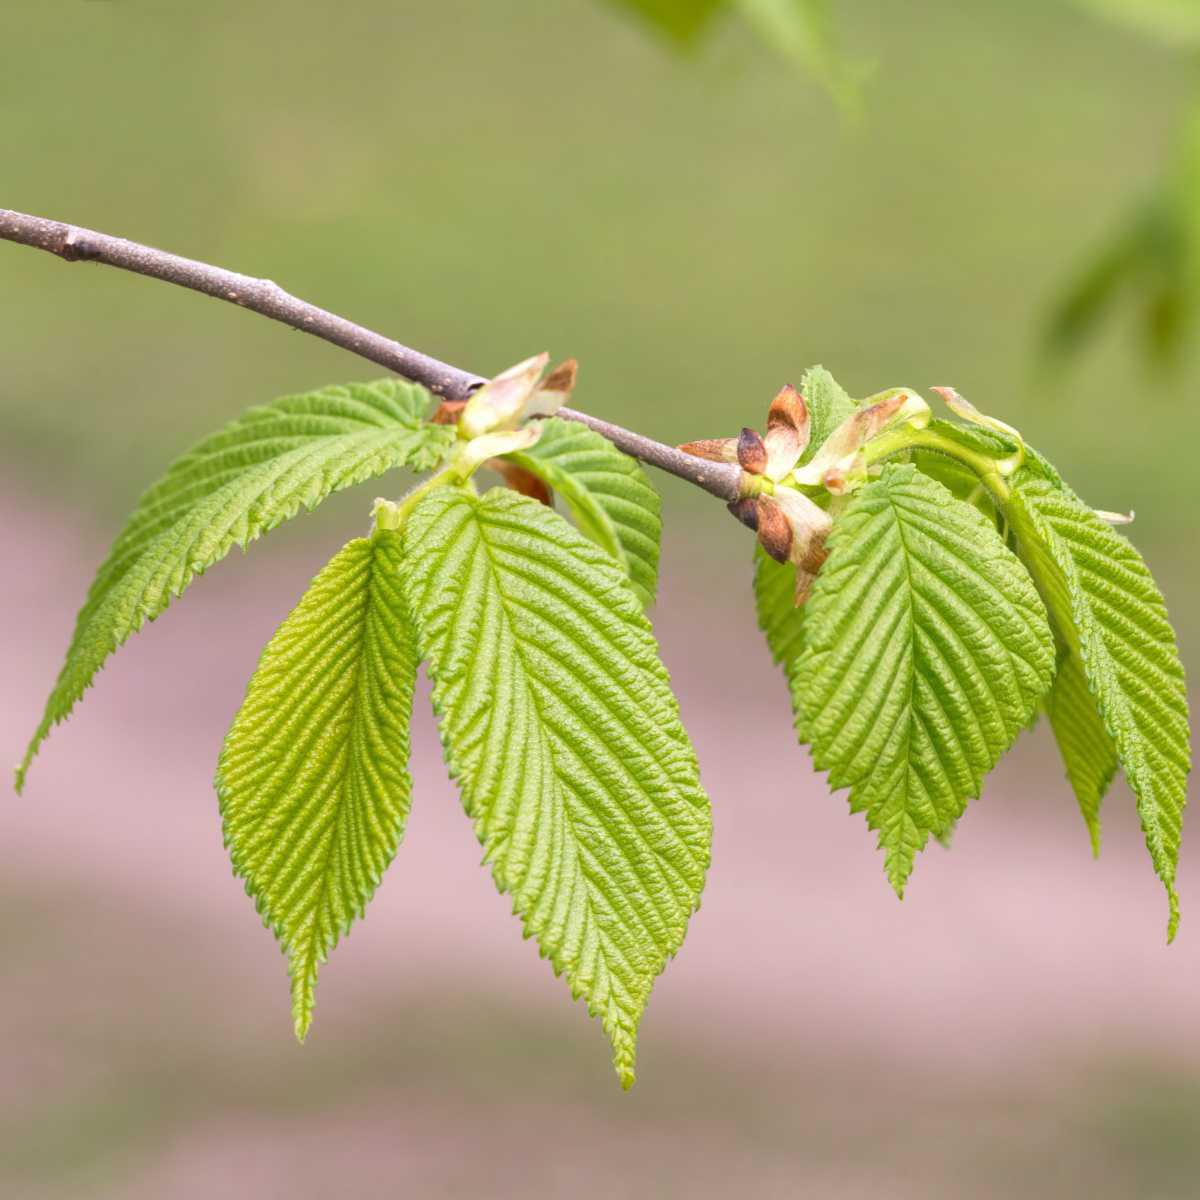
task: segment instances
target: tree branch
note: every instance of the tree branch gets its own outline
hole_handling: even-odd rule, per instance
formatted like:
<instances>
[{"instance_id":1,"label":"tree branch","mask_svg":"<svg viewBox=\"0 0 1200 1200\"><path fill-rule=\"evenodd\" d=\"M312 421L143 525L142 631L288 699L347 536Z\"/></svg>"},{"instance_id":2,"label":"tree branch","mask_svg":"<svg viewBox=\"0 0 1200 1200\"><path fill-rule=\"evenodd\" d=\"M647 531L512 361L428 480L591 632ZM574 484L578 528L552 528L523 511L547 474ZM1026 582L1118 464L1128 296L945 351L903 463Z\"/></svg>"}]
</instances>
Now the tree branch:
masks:
<instances>
[{"instance_id":1,"label":"tree branch","mask_svg":"<svg viewBox=\"0 0 1200 1200\"><path fill-rule=\"evenodd\" d=\"M447 400L463 400L486 379L438 360L295 297L270 280L254 278L106 234L36 216L0 208L0 238L45 251L70 262L96 262L184 287L237 305L327 341L416 382ZM563 408L558 415L590 427L630 455L696 485L727 502L739 498L741 469L730 464L709 462L574 409Z\"/></svg>"}]
</instances>

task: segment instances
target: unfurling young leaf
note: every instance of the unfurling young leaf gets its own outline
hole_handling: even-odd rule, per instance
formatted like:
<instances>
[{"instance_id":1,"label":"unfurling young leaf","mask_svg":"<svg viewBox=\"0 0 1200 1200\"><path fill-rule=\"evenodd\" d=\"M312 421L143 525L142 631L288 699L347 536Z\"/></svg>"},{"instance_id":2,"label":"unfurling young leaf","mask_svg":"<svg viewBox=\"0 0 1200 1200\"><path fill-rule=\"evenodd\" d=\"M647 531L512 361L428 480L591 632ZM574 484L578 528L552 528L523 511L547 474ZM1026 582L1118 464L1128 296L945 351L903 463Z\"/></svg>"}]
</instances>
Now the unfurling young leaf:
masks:
<instances>
[{"instance_id":1,"label":"unfurling young leaf","mask_svg":"<svg viewBox=\"0 0 1200 1200\"><path fill-rule=\"evenodd\" d=\"M994 764L1028 722L1052 680L1054 650L1045 610L1026 571L982 514L909 465L887 465L879 478L855 493L829 537L830 556L818 576L803 617L804 652L792 671L793 697L801 739L811 742L815 766L828 771L832 788L850 787L851 811L864 811L886 854L885 870L901 896L916 856L931 835L947 834Z\"/></svg>"},{"instance_id":2,"label":"unfurling young leaf","mask_svg":"<svg viewBox=\"0 0 1200 1200\"><path fill-rule=\"evenodd\" d=\"M832 432L854 413L857 405L824 367L817 365L805 371L799 389L805 400L808 409L810 422L810 434L806 449L800 460L804 463L810 461L825 443Z\"/></svg>"},{"instance_id":3,"label":"unfurling young leaf","mask_svg":"<svg viewBox=\"0 0 1200 1200\"><path fill-rule=\"evenodd\" d=\"M679 947L700 895L709 859L712 821L693 755L642 607L612 559L546 506L497 488L479 498L459 489L438 488L414 506L405 526L406 581L423 659L427 660L446 758L500 889L512 896L523 927L603 1025L613 1045L615 1066L624 1087L633 1083L637 1026L655 979Z\"/></svg>"},{"instance_id":4,"label":"unfurling young leaf","mask_svg":"<svg viewBox=\"0 0 1200 1200\"><path fill-rule=\"evenodd\" d=\"M401 584L401 534L379 529L369 538L352 540L325 567L267 645L222 749L216 779L226 841L235 869L288 955L295 1031L302 1041L311 1023L317 969L368 903L400 842L410 804L409 729L417 658Z\"/></svg>"},{"instance_id":5,"label":"unfurling young leaf","mask_svg":"<svg viewBox=\"0 0 1200 1200\"><path fill-rule=\"evenodd\" d=\"M63 667L17 775L18 791L37 749L53 725L67 717L109 655L147 622L161 614L195 579L237 545L245 546L303 509L312 510L330 494L400 466L425 469L440 461L454 440L454 430L422 423L431 399L423 387L388 378L375 383L333 387L289 397L250 410L177 461L160 481L144 494L98 572L79 615Z\"/></svg>"},{"instance_id":6,"label":"unfurling young leaf","mask_svg":"<svg viewBox=\"0 0 1200 1200\"><path fill-rule=\"evenodd\" d=\"M1081 502L1042 459L1036 456L1013 477L1009 513L1020 551L1046 598L1059 637L1068 650L1067 673L1048 701L1053 727L1084 815L1095 832L1100 800L1111 778L1114 752L1134 793L1150 857L1169 897L1168 939L1173 937L1180 917L1175 886L1187 776L1191 768L1187 696L1184 675L1163 599L1146 565L1134 547ZM1087 699L1091 698L1093 717L1087 714Z\"/></svg>"},{"instance_id":7,"label":"unfurling young leaf","mask_svg":"<svg viewBox=\"0 0 1200 1200\"><path fill-rule=\"evenodd\" d=\"M661 534L661 500L638 462L615 448L610 441L579 423L553 418L542 422L540 438L529 450L507 456L512 462L537 477L562 498L582 533L608 552L625 569L630 583L645 608L654 604Z\"/></svg>"}]
</instances>

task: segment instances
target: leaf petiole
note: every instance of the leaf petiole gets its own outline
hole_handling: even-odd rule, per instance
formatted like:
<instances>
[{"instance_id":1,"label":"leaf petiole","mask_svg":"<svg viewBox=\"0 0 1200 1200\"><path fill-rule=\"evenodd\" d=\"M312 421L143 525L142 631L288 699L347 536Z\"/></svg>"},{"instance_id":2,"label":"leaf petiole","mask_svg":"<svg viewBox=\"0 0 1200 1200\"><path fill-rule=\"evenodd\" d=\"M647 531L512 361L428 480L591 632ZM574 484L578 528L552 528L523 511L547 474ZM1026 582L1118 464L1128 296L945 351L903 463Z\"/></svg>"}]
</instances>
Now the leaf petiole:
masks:
<instances>
[{"instance_id":1,"label":"leaf petiole","mask_svg":"<svg viewBox=\"0 0 1200 1200\"><path fill-rule=\"evenodd\" d=\"M999 504L1007 505L1011 492L1003 476L1001 461L981 452L974 450L930 427L920 429L909 426L903 426L886 432L866 444L864 448L867 466L874 465L894 455L908 450L919 449L931 451L949 456L971 469Z\"/></svg>"}]
</instances>

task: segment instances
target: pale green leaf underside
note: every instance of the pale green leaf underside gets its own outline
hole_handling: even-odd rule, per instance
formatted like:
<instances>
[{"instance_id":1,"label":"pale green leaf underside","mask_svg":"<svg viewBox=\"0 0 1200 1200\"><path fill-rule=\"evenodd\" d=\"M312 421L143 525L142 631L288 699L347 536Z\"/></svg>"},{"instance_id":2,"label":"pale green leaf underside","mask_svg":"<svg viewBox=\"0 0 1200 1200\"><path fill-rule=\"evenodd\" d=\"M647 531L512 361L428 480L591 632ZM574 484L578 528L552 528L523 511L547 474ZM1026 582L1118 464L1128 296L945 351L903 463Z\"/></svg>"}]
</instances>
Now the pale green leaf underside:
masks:
<instances>
[{"instance_id":1,"label":"pale green leaf underside","mask_svg":"<svg viewBox=\"0 0 1200 1200\"><path fill-rule=\"evenodd\" d=\"M1168 892L1170 910L1168 937L1173 936L1178 922L1178 900L1174 888L1188 773L1191 765L1186 683L1165 605L1149 571L1138 552L1036 461L1013 479L1014 523L1022 550L1045 591L1064 640L1078 655L1087 687L1134 794L1153 865ZM1085 781L1080 805L1088 804L1094 781ZM1075 750L1062 747L1070 771ZM1094 770L1108 770L1103 758ZM1089 739L1100 742L1094 726Z\"/></svg>"},{"instance_id":2,"label":"pale green leaf underside","mask_svg":"<svg viewBox=\"0 0 1200 1200\"><path fill-rule=\"evenodd\" d=\"M679 947L702 888L710 853L711 821L697 766L647 620L623 575L607 555L546 506L499 488L479 499L460 490L436 489L413 510L405 529L407 583L448 762L500 889L511 894L525 930L601 1021L614 1047L614 1064L625 1087L633 1082L637 1025L656 977Z\"/></svg>"},{"instance_id":3,"label":"pale green leaf underside","mask_svg":"<svg viewBox=\"0 0 1200 1200\"><path fill-rule=\"evenodd\" d=\"M803 608L795 605L796 569L793 564L782 564L773 559L756 543L754 555L754 588L758 623L766 638L773 661L782 666L790 678L792 668L799 657L803 646Z\"/></svg>"},{"instance_id":4,"label":"pale green leaf underside","mask_svg":"<svg viewBox=\"0 0 1200 1200\"><path fill-rule=\"evenodd\" d=\"M67 717L109 655L148 620L153 620L200 575L237 545L242 547L303 509L310 510L331 494L400 466L424 469L440 459L453 441L453 430L421 422L431 400L425 389L397 379L331 387L253 408L177 461L163 478L144 494L99 570L79 615L63 667L17 776L18 791L36 750L53 725Z\"/></svg>"},{"instance_id":5,"label":"pale green leaf underside","mask_svg":"<svg viewBox=\"0 0 1200 1200\"><path fill-rule=\"evenodd\" d=\"M633 588L646 608L653 603L656 591L661 533L661 501L657 492L638 463L600 435L578 423L554 418L544 421L538 442L528 451L510 455L512 461L537 476L562 498L582 532L611 554L626 569Z\"/></svg>"},{"instance_id":6,"label":"pale green leaf underside","mask_svg":"<svg viewBox=\"0 0 1200 1200\"><path fill-rule=\"evenodd\" d=\"M302 1040L311 1022L318 969L374 893L401 840L410 802L409 727L417 660L401 585L401 535L379 530L370 538L351 541L326 565L266 647L223 747L216 779L226 841L235 869L288 955L295 1031Z\"/></svg>"},{"instance_id":7,"label":"pale green leaf underside","mask_svg":"<svg viewBox=\"0 0 1200 1200\"><path fill-rule=\"evenodd\" d=\"M986 518L910 465L891 466L854 496L830 533L830 556L818 576L804 615L805 652L792 677L798 730L811 742L815 766L828 771L831 788L850 787L851 811L865 811L870 828L878 830L888 876L899 895L929 834L945 834L980 790L983 778L1026 725L1053 677L1054 649L1044 608L1028 575Z\"/></svg>"}]
</instances>

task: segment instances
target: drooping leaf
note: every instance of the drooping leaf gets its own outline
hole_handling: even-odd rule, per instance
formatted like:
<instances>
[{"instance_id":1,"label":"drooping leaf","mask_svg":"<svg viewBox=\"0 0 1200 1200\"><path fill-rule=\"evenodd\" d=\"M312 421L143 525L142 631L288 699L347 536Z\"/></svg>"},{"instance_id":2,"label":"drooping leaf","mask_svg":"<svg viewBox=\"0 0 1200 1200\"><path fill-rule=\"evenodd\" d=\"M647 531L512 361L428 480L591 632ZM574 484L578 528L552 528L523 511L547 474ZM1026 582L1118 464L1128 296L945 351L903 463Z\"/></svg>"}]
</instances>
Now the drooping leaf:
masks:
<instances>
[{"instance_id":1,"label":"drooping leaf","mask_svg":"<svg viewBox=\"0 0 1200 1200\"><path fill-rule=\"evenodd\" d=\"M79 614L67 657L17 776L18 792L35 753L53 725L67 717L109 655L148 620L153 620L202 573L237 545L243 547L303 509L311 510L330 494L398 467L426 468L440 459L452 443L454 430L421 422L431 400L425 389L397 379L332 387L252 408L180 459L142 497L99 570Z\"/></svg>"},{"instance_id":2,"label":"drooping leaf","mask_svg":"<svg viewBox=\"0 0 1200 1200\"><path fill-rule=\"evenodd\" d=\"M810 436L807 448L801 457L801 462L806 463L811 460L833 431L855 412L856 404L823 366L817 365L806 370L802 378L800 390L808 406L810 417Z\"/></svg>"},{"instance_id":3,"label":"drooping leaf","mask_svg":"<svg viewBox=\"0 0 1200 1200\"><path fill-rule=\"evenodd\" d=\"M318 968L369 902L401 840L410 805L409 728L417 663L413 635L401 587L402 547L399 533L377 530L371 537L352 540L327 564L267 645L221 751L216 780L226 840L235 869L288 955L295 1031L302 1041L311 1022Z\"/></svg>"},{"instance_id":4,"label":"drooping leaf","mask_svg":"<svg viewBox=\"0 0 1200 1200\"><path fill-rule=\"evenodd\" d=\"M791 669L799 657L803 644L802 622L804 609L795 604L796 580L796 566L791 563L780 563L772 558L756 543L754 561L754 585L758 623L765 636L774 662L783 667L790 678Z\"/></svg>"},{"instance_id":5,"label":"drooping leaf","mask_svg":"<svg viewBox=\"0 0 1200 1200\"><path fill-rule=\"evenodd\" d=\"M455 489L435 489L413 509L404 529L409 597L434 689L433 698L448 762L500 889L510 894L525 929L606 1029L623 1086L633 1082L637 1026L655 979L682 942L689 917L698 904L709 858L711 823L694 756L642 608L612 559L547 507L509 491L495 488L480 498Z\"/></svg>"},{"instance_id":6,"label":"drooping leaf","mask_svg":"<svg viewBox=\"0 0 1200 1200\"><path fill-rule=\"evenodd\" d=\"M1045 708L1073 790L1089 833L1094 854L1099 854L1101 837L1100 808L1118 766L1115 746L1103 723L1076 648L1066 650L1060 659L1054 682L1045 700Z\"/></svg>"},{"instance_id":7,"label":"drooping leaf","mask_svg":"<svg viewBox=\"0 0 1200 1200\"><path fill-rule=\"evenodd\" d=\"M1169 897L1168 938L1173 937L1180 917L1175 883L1187 778L1191 766L1186 683L1164 602L1144 561L1131 544L1088 509L1041 459L1036 456L1013 479L1009 509L1021 552L1044 593L1061 639L1079 660L1086 685L1135 796L1150 857ZM1094 804L1091 796L1109 768L1107 755L1097 760L1078 785L1079 765L1070 776L1086 814ZM1085 732L1073 726L1059 742L1070 771L1077 762ZM1093 725L1086 735L1090 745L1102 744ZM1077 680L1073 692L1080 705L1082 698Z\"/></svg>"},{"instance_id":8,"label":"drooping leaf","mask_svg":"<svg viewBox=\"0 0 1200 1200\"><path fill-rule=\"evenodd\" d=\"M661 503L658 493L639 464L600 435L577 422L553 418L543 422L540 437L531 449L508 456L514 463L538 477L564 500L581 531L615 558L624 567L633 588L645 608L654 603L661 536Z\"/></svg>"},{"instance_id":9,"label":"drooping leaf","mask_svg":"<svg viewBox=\"0 0 1200 1200\"><path fill-rule=\"evenodd\" d=\"M1001 540L993 524L910 465L887 465L879 478L857 492L829 535L830 556L818 576L804 614L804 653L792 678L798 730L812 745L815 765L828 771L831 788L850 787L851 811L864 811L886 854L885 871L899 895L929 835L945 833L979 791L983 778L1028 722L1051 681L1055 654L1044 608L1025 569Z\"/></svg>"}]
</instances>

